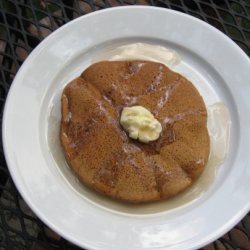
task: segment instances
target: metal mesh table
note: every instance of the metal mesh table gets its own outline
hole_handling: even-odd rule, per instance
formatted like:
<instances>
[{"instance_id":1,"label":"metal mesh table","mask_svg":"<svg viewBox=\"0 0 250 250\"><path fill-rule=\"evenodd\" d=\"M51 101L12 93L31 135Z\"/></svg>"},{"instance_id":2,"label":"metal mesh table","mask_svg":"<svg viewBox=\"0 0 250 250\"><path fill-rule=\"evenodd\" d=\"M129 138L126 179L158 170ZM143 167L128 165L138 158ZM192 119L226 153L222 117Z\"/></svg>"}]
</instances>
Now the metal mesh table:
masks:
<instances>
[{"instance_id":1,"label":"metal mesh table","mask_svg":"<svg viewBox=\"0 0 250 250\"><path fill-rule=\"evenodd\" d=\"M83 0L0 0L0 98L1 120L5 100L10 86L18 70L31 51L47 36L59 27L73 19L90 12L105 8L124 5L152 5L172 9L192 15L211 24L223 32L231 38L250 56L250 0L167 0L169 1L158 0ZM2 143L1 139L0 150L0 250L6 249L15 250L30 249L34 250L53 249L81 249L68 242L44 225L29 208L20 196L13 183L7 168L3 152ZM203 248L207 250L218 249L250 249L250 212L241 222L225 235L211 244Z\"/></svg>"}]
</instances>

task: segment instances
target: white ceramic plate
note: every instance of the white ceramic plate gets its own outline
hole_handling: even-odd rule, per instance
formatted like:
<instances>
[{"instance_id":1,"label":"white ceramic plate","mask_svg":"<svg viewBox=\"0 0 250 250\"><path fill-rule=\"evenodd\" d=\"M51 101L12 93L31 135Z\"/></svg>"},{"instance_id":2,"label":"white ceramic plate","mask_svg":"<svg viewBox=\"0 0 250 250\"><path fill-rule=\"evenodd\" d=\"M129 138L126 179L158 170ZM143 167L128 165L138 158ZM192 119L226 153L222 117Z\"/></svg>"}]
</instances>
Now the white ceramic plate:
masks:
<instances>
[{"instance_id":1,"label":"white ceramic plate","mask_svg":"<svg viewBox=\"0 0 250 250\"><path fill-rule=\"evenodd\" d=\"M250 61L238 46L222 33L202 21L178 12L154 7L121 7L96 12L77 19L60 28L46 39L32 52L19 71L11 87L4 111L3 131L4 149L10 172L18 189L33 211L50 227L67 239L80 246L91 249L191 249L200 247L218 238L229 230L249 211L250 183L250 129ZM60 117L60 97L63 87L70 80L79 75L81 71L98 58L99 53L111 47L131 42L143 42L162 45L175 50L181 55L182 59L179 70L192 80L203 96L207 105L220 101L224 102L229 109L232 122L229 155L227 159L212 176L202 176L207 183L198 194L195 194L199 181L193 191L169 201L138 206L129 206L103 198L79 184L65 162L58 139L58 129Z\"/></svg>"}]
</instances>

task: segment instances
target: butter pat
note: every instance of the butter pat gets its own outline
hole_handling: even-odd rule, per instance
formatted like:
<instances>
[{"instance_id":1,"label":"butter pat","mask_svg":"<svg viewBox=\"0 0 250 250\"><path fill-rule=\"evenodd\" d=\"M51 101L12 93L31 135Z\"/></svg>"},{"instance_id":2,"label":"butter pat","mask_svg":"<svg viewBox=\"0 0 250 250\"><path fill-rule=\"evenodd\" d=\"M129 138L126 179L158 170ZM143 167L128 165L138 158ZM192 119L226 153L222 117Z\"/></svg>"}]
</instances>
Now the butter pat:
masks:
<instances>
[{"instance_id":1,"label":"butter pat","mask_svg":"<svg viewBox=\"0 0 250 250\"><path fill-rule=\"evenodd\" d=\"M142 142L147 143L158 139L162 130L162 127L160 123L153 115L150 111L145 108L141 106L134 106L130 107L127 107L123 108L120 119L120 123L124 129L128 132L130 138L135 139L137 139Z\"/></svg>"}]
</instances>

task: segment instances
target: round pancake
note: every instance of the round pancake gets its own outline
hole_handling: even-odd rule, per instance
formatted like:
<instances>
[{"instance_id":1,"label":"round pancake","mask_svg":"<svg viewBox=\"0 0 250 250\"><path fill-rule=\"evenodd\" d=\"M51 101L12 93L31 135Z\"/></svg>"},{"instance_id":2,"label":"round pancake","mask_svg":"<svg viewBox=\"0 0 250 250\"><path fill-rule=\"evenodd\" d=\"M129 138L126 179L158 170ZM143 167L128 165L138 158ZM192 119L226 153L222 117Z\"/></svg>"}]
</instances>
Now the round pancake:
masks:
<instances>
[{"instance_id":1,"label":"round pancake","mask_svg":"<svg viewBox=\"0 0 250 250\"><path fill-rule=\"evenodd\" d=\"M207 127L207 112L203 99L190 81L162 64L153 62L143 61L102 61L92 65L83 72L81 76L72 81L64 88L61 100L62 106L62 114L60 134L61 143L69 164L81 181L89 187L112 198L135 203L146 202L164 199L174 196L189 187L201 174L208 160L209 152L209 137ZM122 107L140 105L151 111L161 124L163 129L159 139L153 142L146 144L130 139L119 123Z\"/></svg>"}]
</instances>

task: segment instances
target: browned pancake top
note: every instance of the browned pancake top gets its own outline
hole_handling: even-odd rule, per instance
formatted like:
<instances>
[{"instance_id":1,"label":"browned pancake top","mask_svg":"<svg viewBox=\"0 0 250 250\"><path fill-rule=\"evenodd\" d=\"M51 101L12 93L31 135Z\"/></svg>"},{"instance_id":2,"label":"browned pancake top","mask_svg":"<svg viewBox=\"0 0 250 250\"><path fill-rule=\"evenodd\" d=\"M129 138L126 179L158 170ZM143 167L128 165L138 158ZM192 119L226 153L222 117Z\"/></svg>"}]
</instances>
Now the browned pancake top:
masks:
<instances>
[{"instance_id":1,"label":"browned pancake top","mask_svg":"<svg viewBox=\"0 0 250 250\"><path fill-rule=\"evenodd\" d=\"M143 202L163 199L173 196L190 186L201 174L207 162L209 153L209 138L207 128L207 112L202 98L192 83L182 76L159 63L142 61L129 61L117 62L104 61L93 64L83 72L81 76L69 83L65 88L62 95L62 115L60 137L68 162L83 183L92 188L111 197L130 202ZM135 105L139 105L149 109L161 123L163 129L159 140L146 144L130 139L119 124L121 108Z\"/></svg>"}]
</instances>

